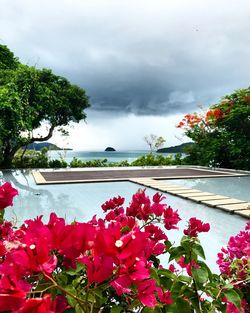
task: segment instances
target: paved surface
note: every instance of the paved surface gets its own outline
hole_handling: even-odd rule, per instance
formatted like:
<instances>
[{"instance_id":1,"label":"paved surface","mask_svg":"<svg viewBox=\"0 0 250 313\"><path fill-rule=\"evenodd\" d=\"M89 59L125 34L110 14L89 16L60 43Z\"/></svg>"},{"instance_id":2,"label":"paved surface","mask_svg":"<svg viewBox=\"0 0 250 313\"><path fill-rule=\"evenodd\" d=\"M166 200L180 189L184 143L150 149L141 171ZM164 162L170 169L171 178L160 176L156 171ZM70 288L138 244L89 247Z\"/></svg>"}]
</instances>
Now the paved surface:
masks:
<instances>
[{"instance_id":1,"label":"paved surface","mask_svg":"<svg viewBox=\"0 0 250 313\"><path fill-rule=\"evenodd\" d=\"M127 180L130 178L140 178L144 177L157 178L179 178L196 177L227 176L232 174L227 172L215 171L204 170L200 169L184 168L171 168L169 169L163 168L159 169L135 169L111 170L107 170L69 171L39 171L39 172L43 179L43 183L61 183L94 181L117 180ZM36 180L38 184L40 183Z\"/></svg>"}]
</instances>

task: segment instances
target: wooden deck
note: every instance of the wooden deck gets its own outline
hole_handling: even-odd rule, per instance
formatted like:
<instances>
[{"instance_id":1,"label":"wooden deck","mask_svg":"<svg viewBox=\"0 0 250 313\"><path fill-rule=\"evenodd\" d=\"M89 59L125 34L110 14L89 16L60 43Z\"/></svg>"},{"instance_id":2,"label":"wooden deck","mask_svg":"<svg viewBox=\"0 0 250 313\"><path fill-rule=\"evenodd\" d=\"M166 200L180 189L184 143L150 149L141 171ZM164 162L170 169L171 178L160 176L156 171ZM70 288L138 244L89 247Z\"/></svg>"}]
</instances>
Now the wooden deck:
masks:
<instances>
[{"instance_id":1,"label":"wooden deck","mask_svg":"<svg viewBox=\"0 0 250 313\"><path fill-rule=\"evenodd\" d=\"M88 170L69 170L39 171L32 173L35 179L37 184L48 184L69 183L92 182L115 181L124 180L128 180L131 178L144 178L165 179L182 178L213 177L234 176L236 175L229 172L223 171L215 171L202 169L190 168L155 168L151 169L106 169L102 170L98 169Z\"/></svg>"}]
</instances>

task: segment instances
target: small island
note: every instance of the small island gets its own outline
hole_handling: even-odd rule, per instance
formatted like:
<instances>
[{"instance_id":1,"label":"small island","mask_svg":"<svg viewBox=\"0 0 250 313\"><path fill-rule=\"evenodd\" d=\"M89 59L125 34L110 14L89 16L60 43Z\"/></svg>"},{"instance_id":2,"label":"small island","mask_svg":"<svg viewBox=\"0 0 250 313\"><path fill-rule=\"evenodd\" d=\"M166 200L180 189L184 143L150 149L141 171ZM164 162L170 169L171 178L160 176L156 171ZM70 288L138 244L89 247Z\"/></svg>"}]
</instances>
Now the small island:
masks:
<instances>
[{"instance_id":1,"label":"small island","mask_svg":"<svg viewBox=\"0 0 250 313\"><path fill-rule=\"evenodd\" d=\"M108 147L104 150L107 151L117 151L112 147Z\"/></svg>"}]
</instances>

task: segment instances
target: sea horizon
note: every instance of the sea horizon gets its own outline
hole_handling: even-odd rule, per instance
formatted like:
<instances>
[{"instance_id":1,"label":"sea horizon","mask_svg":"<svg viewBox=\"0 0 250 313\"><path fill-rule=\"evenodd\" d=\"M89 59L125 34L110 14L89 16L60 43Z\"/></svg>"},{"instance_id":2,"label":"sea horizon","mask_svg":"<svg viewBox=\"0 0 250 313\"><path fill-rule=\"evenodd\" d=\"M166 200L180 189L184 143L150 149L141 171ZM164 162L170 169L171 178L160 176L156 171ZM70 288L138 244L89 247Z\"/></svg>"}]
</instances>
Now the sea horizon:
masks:
<instances>
[{"instance_id":1,"label":"sea horizon","mask_svg":"<svg viewBox=\"0 0 250 313\"><path fill-rule=\"evenodd\" d=\"M83 150L48 150L49 158L53 160L60 159L64 159L67 163L71 162L74 157L82 161L100 160L107 159L107 163L119 162L124 161L132 162L137 159L137 158L150 153L150 150L129 150L107 151L103 151ZM158 155L161 154L165 156L170 155L174 155L174 153L160 153L152 152Z\"/></svg>"}]
</instances>

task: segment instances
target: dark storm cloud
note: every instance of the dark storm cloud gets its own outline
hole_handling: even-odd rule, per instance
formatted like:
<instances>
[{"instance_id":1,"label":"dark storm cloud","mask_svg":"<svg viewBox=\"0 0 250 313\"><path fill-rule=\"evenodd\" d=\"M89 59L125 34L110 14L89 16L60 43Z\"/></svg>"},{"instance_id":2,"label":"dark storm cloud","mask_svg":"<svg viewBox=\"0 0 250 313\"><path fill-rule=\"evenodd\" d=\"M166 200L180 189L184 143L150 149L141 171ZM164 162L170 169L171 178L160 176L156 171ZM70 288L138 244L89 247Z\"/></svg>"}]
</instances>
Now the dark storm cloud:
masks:
<instances>
[{"instance_id":1,"label":"dark storm cloud","mask_svg":"<svg viewBox=\"0 0 250 313\"><path fill-rule=\"evenodd\" d=\"M92 110L101 111L108 114L118 115L132 113L136 115L169 115L193 110L199 105L207 106L227 93L239 88L244 88L249 85L250 59L250 40L248 35L250 31L250 4L248 0L241 0L234 4L224 1L200 1L196 0L154 1L101 1L61 1L1 0L0 25L0 42L6 44L26 63L53 68L56 73L64 75L74 82L85 88L91 99Z\"/></svg>"}]
</instances>

